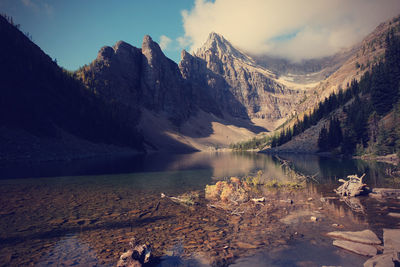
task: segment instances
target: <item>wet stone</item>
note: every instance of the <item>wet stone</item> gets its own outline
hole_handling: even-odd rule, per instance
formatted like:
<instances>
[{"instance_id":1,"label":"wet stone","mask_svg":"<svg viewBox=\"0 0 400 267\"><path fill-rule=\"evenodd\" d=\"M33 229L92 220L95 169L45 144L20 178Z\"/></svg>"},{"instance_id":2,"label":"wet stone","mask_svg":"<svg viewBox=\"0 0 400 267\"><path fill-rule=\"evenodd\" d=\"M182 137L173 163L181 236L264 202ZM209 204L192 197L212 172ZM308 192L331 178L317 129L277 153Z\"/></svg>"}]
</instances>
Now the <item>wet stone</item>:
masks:
<instances>
[{"instance_id":1,"label":"wet stone","mask_svg":"<svg viewBox=\"0 0 400 267\"><path fill-rule=\"evenodd\" d=\"M349 231L336 231L327 233L327 235L334 238L338 238L351 241L356 242L367 244L373 244L378 245L382 243L376 235L375 233L374 233L370 230L364 230L362 231L357 231L353 232Z\"/></svg>"},{"instance_id":2,"label":"wet stone","mask_svg":"<svg viewBox=\"0 0 400 267\"><path fill-rule=\"evenodd\" d=\"M389 216L396 218L399 218L400 220L400 213L399 213L392 212L388 213L388 217Z\"/></svg>"},{"instance_id":3,"label":"wet stone","mask_svg":"<svg viewBox=\"0 0 400 267\"><path fill-rule=\"evenodd\" d=\"M344 249L361 255L366 256L374 256L377 254L377 250L374 246L365 244L358 243L350 241L342 240L333 240L333 245Z\"/></svg>"},{"instance_id":4,"label":"wet stone","mask_svg":"<svg viewBox=\"0 0 400 267\"><path fill-rule=\"evenodd\" d=\"M393 254L380 254L382 255L377 255L369 259L365 262L363 266L366 267L393 267L397 266L395 263L396 260Z\"/></svg>"},{"instance_id":5,"label":"wet stone","mask_svg":"<svg viewBox=\"0 0 400 267\"><path fill-rule=\"evenodd\" d=\"M383 229L384 250L384 253L389 253L393 252L398 253L400 252L400 229Z\"/></svg>"}]
</instances>

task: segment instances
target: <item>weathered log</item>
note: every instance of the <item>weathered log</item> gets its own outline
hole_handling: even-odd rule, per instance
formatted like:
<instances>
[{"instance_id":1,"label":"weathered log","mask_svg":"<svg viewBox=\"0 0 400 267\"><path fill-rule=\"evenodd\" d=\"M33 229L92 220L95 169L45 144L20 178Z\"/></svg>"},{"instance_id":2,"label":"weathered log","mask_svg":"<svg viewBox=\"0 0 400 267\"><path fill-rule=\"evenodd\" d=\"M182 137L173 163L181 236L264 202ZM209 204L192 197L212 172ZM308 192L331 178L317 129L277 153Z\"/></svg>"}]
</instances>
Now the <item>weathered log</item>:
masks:
<instances>
[{"instance_id":1,"label":"weathered log","mask_svg":"<svg viewBox=\"0 0 400 267\"><path fill-rule=\"evenodd\" d=\"M365 185L362 181L365 175L364 173L360 178L356 175L349 175L347 178L349 179L346 181L342 179L339 179L339 183L340 182L344 183L336 189L334 191L338 194L342 196L347 196L354 197L359 195L364 192L366 188L366 183Z\"/></svg>"}]
</instances>

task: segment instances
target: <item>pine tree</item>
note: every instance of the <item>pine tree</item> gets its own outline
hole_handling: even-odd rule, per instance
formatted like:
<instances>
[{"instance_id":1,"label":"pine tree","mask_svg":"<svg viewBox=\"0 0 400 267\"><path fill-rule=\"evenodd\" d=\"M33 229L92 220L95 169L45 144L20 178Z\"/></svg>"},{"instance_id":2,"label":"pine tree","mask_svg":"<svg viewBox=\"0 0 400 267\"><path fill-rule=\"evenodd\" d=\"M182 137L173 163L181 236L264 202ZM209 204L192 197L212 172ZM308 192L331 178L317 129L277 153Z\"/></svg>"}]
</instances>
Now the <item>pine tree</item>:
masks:
<instances>
[{"instance_id":1,"label":"pine tree","mask_svg":"<svg viewBox=\"0 0 400 267\"><path fill-rule=\"evenodd\" d=\"M328 132L324 125L324 127L321 130L318 139L318 146L320 151L327 151L329 149L328 138Z\"/></svg>"},{"instance_id":2,"label":"pine tree","mask_svg":"<svg viewBox=\"0 0 400 267\"><path fill-rule=\"evenodd\" d=\"M336 148L337 147L341 144L342 140L342 132L340 124L340 121L336 118L331 118L329 128L328 134L328 138L329 148L332 149Z\"/></svg>"}]
</instances>

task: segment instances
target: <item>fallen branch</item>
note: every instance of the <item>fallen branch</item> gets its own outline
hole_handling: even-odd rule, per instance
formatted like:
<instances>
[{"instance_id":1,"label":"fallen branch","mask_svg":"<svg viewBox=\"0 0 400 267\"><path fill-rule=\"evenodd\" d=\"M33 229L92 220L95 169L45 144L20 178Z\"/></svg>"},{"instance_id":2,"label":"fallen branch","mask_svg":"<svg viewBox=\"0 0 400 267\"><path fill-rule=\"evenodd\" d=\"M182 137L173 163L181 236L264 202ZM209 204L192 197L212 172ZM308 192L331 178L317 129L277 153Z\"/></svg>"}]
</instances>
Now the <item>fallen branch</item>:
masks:
<instances>
[{"instance_id":1,"label":"fallen branch","mask_svg":"<svg viewBox=\"0 0 400 267\"><path fill-rule=\"evenodd\" d=\"M180 196L176 197L171 196L167 196L163 193L161 193L161 198L166 198L176 203L185 205L189 205L189 206L197 204L197 201L199 197L198 193L194 192L189 192L191 193L186 193Z\"/></svg>"}]
</instances>

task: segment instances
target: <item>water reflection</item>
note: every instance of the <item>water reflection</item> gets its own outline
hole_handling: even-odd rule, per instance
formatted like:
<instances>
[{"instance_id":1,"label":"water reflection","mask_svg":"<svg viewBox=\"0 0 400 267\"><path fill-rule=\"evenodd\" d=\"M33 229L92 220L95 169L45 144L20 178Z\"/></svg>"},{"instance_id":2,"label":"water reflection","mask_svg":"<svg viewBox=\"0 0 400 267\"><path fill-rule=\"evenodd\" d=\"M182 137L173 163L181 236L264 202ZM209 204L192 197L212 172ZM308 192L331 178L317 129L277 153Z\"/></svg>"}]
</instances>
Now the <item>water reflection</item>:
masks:
<instances>
[{"instance_id":1,"label":"water reflection","mask_svg":"<svg viewBox=\"0 0 400 267\"><path fill-rule=\"evenodd\" d=\"M244 225L208 214L211 212L206 209L189 210L172 204L164 203L157 214L142 216L159 201L161 192L170 195L177 195L193 190L203 192L206 184L215 183L215 179L232 176L245 176L262 170L265 179L288 180L288 176L282 171L281 162L274 156L252 153L195 153L183 155L166 155L156 154L121 158L36 164L28 166L9 165L0 167L0 261L8 265L48 264L56 266L58 261L66 261L72 265L79 259L79 264L95 262L98 266L113 266L120 252L126 249L127 240L134 235L151 239L157 237L158 249L164 253L163 249L181 244L187 249L197 250L200 244L201 250L211 253L217 249L204 241L213 242L224 256L235 255L239 251L224 249L226 242L231 242L233 247L239 242L247 241L252 232L260 247L269 245L259 239L269 235L283 240L284 236L271 233L280 229L271 229L257 218L247 221ZM309 203L303 200L311 197L315 200L328 196L334 196L332 189L338 184L337 179L352 174L367 174L365 180L371 187L393 185L394 180L385 173L387 165L356 160L320 158L312 155L284 155L280 158L292 161L295 170L310 175L317 174L317 183L311 183L300 193L282 196L277 193L277 198L283 197L292 199L304 209L312 210ZM378 212L385 213L385 205L369 199L361 199L360 204L366 207L366 216L354 213L342 202L332 199L325 202L323 207L331 220L343 225L368 226L379 231L383 224L388 225L384 218L375 216ZM291 207L289 203L285 211L290 212L298 207ZM390 203L389 207L395 207L397 203ZM70 253L71 249L78 254Z\"/></svg>"}]
</instances>

